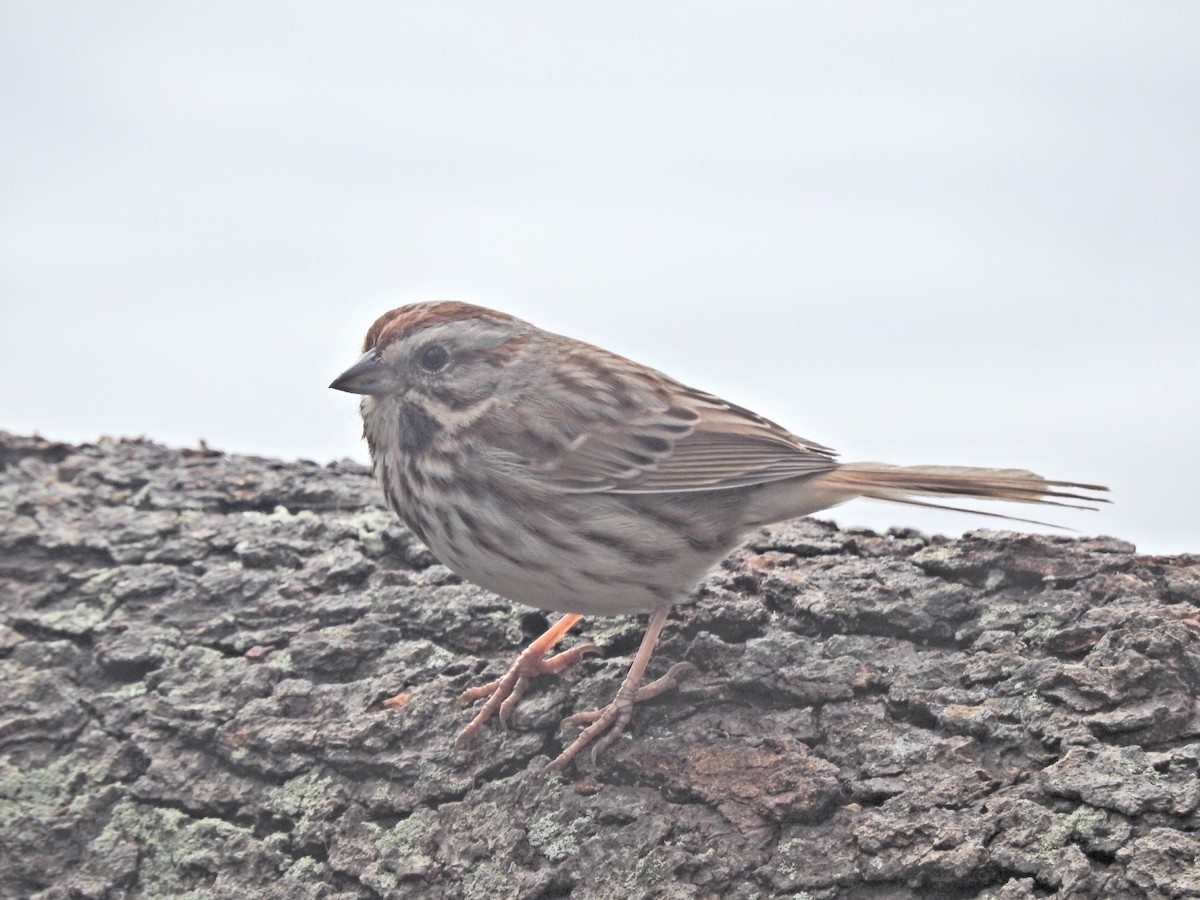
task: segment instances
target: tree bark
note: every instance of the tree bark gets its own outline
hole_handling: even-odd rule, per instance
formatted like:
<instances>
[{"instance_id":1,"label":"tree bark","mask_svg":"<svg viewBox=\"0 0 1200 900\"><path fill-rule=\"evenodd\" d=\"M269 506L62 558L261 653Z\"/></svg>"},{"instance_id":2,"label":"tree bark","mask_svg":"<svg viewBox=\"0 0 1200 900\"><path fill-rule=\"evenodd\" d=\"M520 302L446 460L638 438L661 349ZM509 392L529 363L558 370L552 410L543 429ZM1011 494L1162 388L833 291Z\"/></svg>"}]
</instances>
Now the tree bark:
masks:
<instances>
[{"instance_id":1,"label":"tree bark","mask_svg":"<svg viewBox=\"0 0 1200 900\"><path fill-rule=\"evenodd\" d=\"M1196 557L1146 557L1116 538L1041 537L979 530L958 541L897 529L881 535L804 519L757 534L675 609L649 674L686 660L696 667L678 690L638 706L626 735L599 758L551 775L541 770L571 736L558 721L609 700L638 641L645 618L586 619L572 636L604 649L561 677L539 679L505 731L492 723L464 750L453 739L470 716L453 702L462 689L499 675L547 618L458 580L385 510L369 472L352 462L320 466L113 440L78 447L0 432L0 897L68 897L837 898L1200 897L1200 826L1200 564Z\"/></svg>"}]
</instances>

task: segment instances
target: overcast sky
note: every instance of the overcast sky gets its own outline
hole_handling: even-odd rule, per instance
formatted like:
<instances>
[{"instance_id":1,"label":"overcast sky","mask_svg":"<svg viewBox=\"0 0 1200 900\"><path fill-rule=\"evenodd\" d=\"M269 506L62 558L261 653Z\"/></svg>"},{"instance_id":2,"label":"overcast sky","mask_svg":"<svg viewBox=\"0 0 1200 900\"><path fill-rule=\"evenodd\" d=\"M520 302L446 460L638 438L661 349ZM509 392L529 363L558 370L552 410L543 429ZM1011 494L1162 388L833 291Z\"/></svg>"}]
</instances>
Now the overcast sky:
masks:
<instances>
[{"instance_id":1,"label":"overcast sky","mask_svg":"<svg viewBox=\"0 0 1200 900\"><path fill-rule=\"evenodd\" d=\"M457 298L503 309L539 325L598 343L754 409L852 459L1015 466L1113 486L1116 505L1099 513L1053 513L1054 522L1132 540L1146 553L1200 552L1200 2L764 2L318 3L11 2L0 2L0 428L77 442L111 434L290 458L366 460L354 398L325 387L358 353L363 332L381 311L416 299ZM988 521L858 501L834 514L842 524L909 525L953 534Z\"/></svg>"}]
</instances>

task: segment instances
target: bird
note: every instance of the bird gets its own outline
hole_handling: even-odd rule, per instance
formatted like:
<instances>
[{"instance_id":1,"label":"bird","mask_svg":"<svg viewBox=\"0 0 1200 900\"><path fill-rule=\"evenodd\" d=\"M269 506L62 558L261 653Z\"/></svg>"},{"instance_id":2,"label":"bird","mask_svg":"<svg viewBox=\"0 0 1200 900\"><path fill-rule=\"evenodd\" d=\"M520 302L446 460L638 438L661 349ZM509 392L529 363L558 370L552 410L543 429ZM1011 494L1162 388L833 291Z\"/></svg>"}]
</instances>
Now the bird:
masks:
<instances>
[{"instance_id":1,"label":"bird","mask_svg":"<svg viewBox=\"0 0 1200 900\"><path fill-rule=\"evenodd\" d=\"M671 608L752 531L861 497L959 510L944 501L966 498L1089 508L1105 500L1103 485L1047 479L1024 469L838 461L836 452L749 410L597 346L541 329L506 313L456 300L411 303L386 312L369 327L359 359L329 385L336 390L361 395L360 412L374 475L390 508L450 571L512 601L561 614L497 680L463 691L459 703L485 702L457 739L464 746L497 712L503 725L536 677L561 672L598 648L586 643L549 655L582 617L648 613L648 626L625 677L610 704L563 720L582 729L548 766L561 771L589 746L592 762L623 733L636 704L675 686L680 665L647 685L644 676Z\"/></svg>"}]
</instances>

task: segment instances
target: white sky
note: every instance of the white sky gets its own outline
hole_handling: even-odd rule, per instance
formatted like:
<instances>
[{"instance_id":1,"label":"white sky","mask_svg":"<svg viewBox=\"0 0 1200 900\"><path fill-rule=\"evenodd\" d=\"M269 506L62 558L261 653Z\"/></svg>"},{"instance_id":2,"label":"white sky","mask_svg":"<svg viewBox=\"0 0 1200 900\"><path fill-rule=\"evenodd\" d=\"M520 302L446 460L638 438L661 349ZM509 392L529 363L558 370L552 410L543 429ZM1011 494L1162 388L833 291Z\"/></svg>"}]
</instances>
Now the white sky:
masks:
<instances>
[{"instance_id":1,"label":"white sky","mask_svg":"<svg viewBox=\"0 0 1200 900\"><path fill-rule=\"evenodd\" d=\"M327 390L378 313L411 300L452 297L497 307L549 328L601 344L755 409L853 459L1018 466L1113 486L1116 505L1099 513L1052 513L1054 522L1133 540L1145 552L1200 551L1200 310L1200 3L664 2L61 3L4 1L0 19L0 429L76 441L116 434L291 458L365 458L354 398ZM838 510L842 524L903 524L952 534L988 521L862 502Z\"/></svg>"}]
</instances>

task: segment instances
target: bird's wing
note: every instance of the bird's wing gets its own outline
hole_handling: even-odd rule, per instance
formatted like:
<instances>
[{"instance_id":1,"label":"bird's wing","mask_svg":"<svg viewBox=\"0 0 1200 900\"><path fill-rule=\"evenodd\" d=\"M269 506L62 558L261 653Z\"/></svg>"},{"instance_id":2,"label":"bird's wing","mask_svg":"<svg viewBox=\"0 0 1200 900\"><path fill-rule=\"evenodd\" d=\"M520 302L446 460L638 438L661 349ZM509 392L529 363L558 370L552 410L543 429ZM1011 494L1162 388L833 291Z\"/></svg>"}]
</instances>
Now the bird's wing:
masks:
<instances>
[{"instance_id":1,"label":"bird's wing","mask_svg":"<svg viewBox=\"0 0 1200 900\"><path fill-rule=\"evenodd\" d=\"M688 388L666 376L605 352L600 370L594 348L590 348L587 363L577 371L564 366L554 392L525 398L516 407L508 432L511 439L522 435L519 448L506 441L521 459L526 473L551 490L566 492L656 493L736 488L836 469L833 450L796 436L765 418L707 393Z\"/></svg>"}]
</instances>

